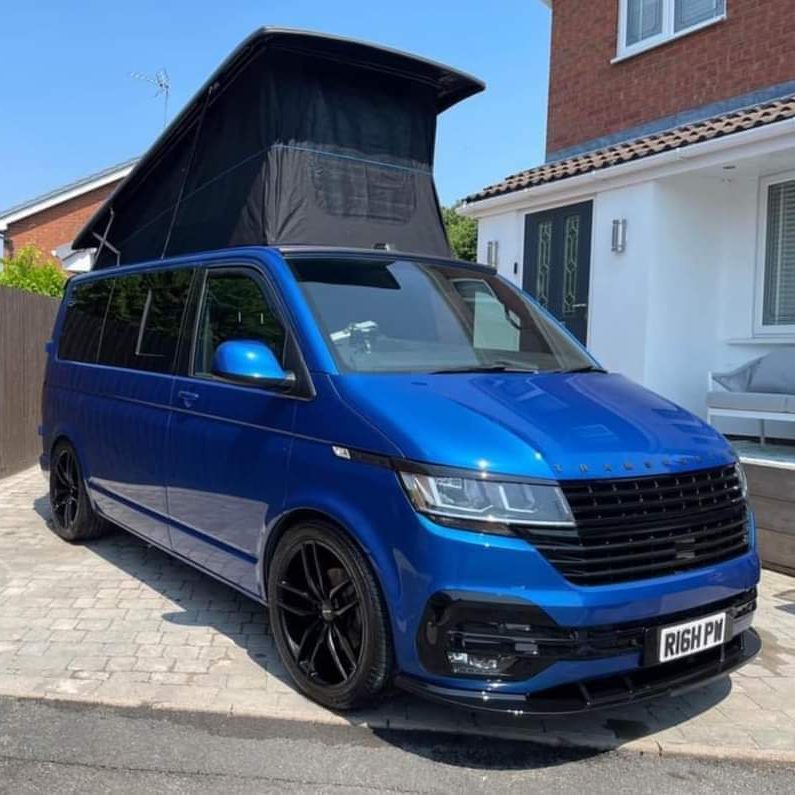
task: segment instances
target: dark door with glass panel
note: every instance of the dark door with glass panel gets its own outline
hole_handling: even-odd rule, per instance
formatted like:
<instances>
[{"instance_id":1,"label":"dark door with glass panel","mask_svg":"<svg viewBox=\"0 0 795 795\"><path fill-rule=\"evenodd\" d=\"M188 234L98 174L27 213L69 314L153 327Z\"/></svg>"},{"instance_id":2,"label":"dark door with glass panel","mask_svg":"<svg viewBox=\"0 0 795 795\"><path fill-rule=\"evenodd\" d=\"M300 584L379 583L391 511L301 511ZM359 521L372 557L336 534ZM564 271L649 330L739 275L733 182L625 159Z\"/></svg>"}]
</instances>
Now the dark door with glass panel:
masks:
<instances>
[{"instance_id":1,"label":"dark door with glass panel","mask_svg":"<svg viewBox=\"0 0 795 795\"><path fill-rule=\"evenodd\" d=\"M522 287L533 296L572 332L583 343L587 343L588 309L592 215L592 201L525 216L524 278Z\"/></svg>"}]
</instances>

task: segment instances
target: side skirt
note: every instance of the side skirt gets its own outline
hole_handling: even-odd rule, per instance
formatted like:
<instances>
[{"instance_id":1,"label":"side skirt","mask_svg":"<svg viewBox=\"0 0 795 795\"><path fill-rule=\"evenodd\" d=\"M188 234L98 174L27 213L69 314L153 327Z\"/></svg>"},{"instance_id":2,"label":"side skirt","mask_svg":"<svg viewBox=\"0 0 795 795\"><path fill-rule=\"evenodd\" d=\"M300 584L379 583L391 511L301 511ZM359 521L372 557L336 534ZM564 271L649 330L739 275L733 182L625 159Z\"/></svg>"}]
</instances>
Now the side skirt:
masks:
<instances>
[{"instance_id":1,"label":"side skirt","mask_svg":"<svg viewBox=\"0 0 795 795\"><path fill-rule=\"evenodd\" d=\"M95 509L106 521L135 536L148 545L156 548L172 557L230 587L264 606L267 604L260 595L250 591L230 580L184 556L174 550L157 543L114 519L110 518L94 505ZM170 524L171 527L179 532L179 529Z\"/></svg>"}]
</instances>

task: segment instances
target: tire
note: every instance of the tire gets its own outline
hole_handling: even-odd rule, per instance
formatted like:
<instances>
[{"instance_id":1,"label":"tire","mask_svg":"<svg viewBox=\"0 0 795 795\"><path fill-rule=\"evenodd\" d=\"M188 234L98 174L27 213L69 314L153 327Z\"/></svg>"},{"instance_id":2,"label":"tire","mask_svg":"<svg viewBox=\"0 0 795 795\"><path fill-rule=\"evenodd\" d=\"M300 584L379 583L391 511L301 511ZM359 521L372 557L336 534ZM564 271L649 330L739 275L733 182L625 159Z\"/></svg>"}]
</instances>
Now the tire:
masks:
<instances>
[{"instance_id":1,"label":"tire","mask_svg":"<svg viewBox=\"0 0 795 795\"><path fill-rule=\"evenodd\" d=\"M391 677L393 654L389 620L379 586L368 562L356 546L334 525L320 521L307 521L289 530L279 541L269 567L268 598L271 627L281 659L299 689L311 699L333 710L343 711L371 705L379 701Z\"/></svg>"},{"instance_id":2,"label":"tire","mask_svg":"<svg viewBox=\"0 0 795 795\"><path fill-rule=\"evenodd\" d=\"M49 496L53 530L63 539L70 542L77 542L99 538L108 531L108 524L94 512L86 491L81 467L74 447L65 439L56 444L51 457L49 483Z\"/></svg>"}]
</instances>

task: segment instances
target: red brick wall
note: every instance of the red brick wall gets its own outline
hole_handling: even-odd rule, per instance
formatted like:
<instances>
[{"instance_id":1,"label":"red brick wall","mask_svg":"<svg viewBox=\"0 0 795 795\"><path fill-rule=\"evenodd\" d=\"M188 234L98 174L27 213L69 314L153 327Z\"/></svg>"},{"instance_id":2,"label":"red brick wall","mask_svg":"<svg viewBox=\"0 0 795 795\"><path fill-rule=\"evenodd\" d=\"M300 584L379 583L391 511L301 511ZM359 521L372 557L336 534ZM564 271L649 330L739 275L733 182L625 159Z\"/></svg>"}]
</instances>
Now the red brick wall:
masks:
<instances>
[{"instance_id":1,"label":"red brick wall","mask_svg":"<svg viewBox=\"0 0 795 795\"><path fill-rule=\"evenodd\" d=\"M617 54L618 0L553 0L550 92L548 115L547 151L550 153L684 111L795 79L795 48L792 30L793 0L727 0L728 19L616 64L609 63Z\"/></svg>"},{"instance_id":2,"label":"red brick wall","mask_svg":"<svg viewBox=\"0 0 795 795\"><path fill-rule=\"evenodd\" d=\"M18 250L24 245L33 244L49 254L57 247L72 240L85 223L118 184L117 181L71 199L9 225L5 237L7 256Z\"/></svg>"}]
</instances>

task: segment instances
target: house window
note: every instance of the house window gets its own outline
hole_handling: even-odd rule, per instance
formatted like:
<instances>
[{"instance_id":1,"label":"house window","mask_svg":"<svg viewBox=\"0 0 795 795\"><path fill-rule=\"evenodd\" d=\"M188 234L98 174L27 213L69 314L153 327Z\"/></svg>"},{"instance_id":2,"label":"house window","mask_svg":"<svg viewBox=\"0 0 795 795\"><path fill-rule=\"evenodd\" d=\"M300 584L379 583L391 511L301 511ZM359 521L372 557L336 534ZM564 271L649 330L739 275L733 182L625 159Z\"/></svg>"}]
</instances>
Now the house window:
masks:
<instances>
[{"instance_id":1,"label":"house window","mask_svg":"<svg viewBox=\"0 0 795 795\"><path fill-rule=\"evenodd\" d=\"M760 291L761 303L757 315L757 331L767 334L774 333L795 333L795 175L784 181L763 181L762 197L764 206L762 215L763 245L761 256Z\"/></svg>"},{"instance_id":2,"label":"house window","mask_svg":"<svg viewBox=\"0 0 795 795\"><path fill-rule=\"evenodd\" d=\"M726 0L619 0L620 5L618 45L618 60L651 48L725 18L726 14Z\"/></svg>"}]
</instances>

